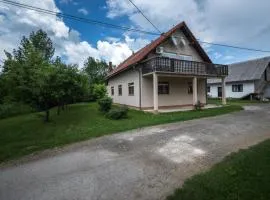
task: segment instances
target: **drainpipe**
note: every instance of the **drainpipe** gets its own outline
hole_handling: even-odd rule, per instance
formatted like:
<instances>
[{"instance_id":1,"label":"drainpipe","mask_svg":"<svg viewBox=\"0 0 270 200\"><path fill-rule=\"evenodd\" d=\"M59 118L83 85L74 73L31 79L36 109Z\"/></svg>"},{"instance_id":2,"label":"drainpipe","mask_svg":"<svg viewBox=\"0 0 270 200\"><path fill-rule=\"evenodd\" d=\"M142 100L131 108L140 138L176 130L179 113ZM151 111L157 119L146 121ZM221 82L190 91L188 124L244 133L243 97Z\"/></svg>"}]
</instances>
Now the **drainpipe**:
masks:
<instances>
[{"instance_id":1,"label":"drainpipe","mask_svg":"<svg viewBox=\"0 0 270 200\"><path fill-rule=\"evenodd\" d=\"M141 81L141 77L142 73L140 64L139 67L136 67L136 64L138 66L136 62L133 66L133 70L136 71L138 71L139 77L139 109L141 110L142 109L141 104L141 93L142 89L140 88L142 88Z\"/></svg>"},{"instance_id":2,"label":"drainpipe","mask_svg":"<svg viewBox=\"0 0 270 200\"><path fill-rule=\"evenodd\" d=\"M141 78L142 72L141 67L138 68L139 76L139 109L141 110L142 109L141 104L141 95L142 87L141 80L142 76Z\"/></svg>"},{"instance_id":3,"label":"drainpipe","mask_svg":"<svg viewBox=\"0 0 270 200\"><path fill-rule=\"evenodd\" d=\"M205 84L205 103L207 106L208 95L207 87L208 88L207 82L207 78L206 77Z\"/></svg>"}]
</instances>

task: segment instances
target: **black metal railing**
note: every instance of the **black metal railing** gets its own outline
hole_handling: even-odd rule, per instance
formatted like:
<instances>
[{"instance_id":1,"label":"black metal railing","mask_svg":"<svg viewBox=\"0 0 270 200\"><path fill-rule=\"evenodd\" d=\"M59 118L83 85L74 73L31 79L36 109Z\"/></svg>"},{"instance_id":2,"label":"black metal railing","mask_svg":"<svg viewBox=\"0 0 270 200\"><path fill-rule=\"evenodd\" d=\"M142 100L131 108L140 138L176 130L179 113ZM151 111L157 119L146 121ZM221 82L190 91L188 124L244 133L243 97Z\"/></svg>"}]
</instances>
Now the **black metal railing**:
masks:
<instances>
[{"instance_id":1,"label":"black metal railing","mask_svg":"<svg viewBox=\"0 0 270 200\"><path fill-rule=\"evenodd\" d=\"M142 63L142 73L145 74L152 72L165 72L181 74L190 75L195 75L216 76L227 76L228 74L228 66L226 65L222 65L209 63L193 61L189 61L176 59L165 57L154 57Z\"/></svg>"}]
</instances>

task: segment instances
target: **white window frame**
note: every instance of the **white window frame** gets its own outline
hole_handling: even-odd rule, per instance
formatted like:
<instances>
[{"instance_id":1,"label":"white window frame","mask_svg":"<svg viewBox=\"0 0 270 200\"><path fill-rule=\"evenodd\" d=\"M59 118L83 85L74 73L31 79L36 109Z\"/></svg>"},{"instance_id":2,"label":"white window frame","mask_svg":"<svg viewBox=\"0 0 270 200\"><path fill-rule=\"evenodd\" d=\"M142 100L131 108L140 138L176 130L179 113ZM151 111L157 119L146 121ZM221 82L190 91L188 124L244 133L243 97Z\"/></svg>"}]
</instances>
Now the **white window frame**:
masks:
<instances>
[{"instance_id":1,"label":"white window frame","mask_svg":"<svg viewBox=\"0 0 270 200\"><path fill-rule=\"evenodd\" d=\"M243 92L244 86L243 84L233 84L232 87L232 92Z\"/></svg>"},{"instance_id":2,"label":"white window frame","mask_svg":"<svg viewBox=\"0 0 270 200\"><path fill-rule=\"evenodd\" d=\"M161 54L163 55L163 56L175 59L178 59L188 61L193 61L193 57L190 55L179 54L170 52L165 52Z\"/></svg>"},{"instance_id":3,"label":"white window frame","mask_svg":"<svg viewBox=\"0 0 270 200\"><path fill-rule=\"evenodd\" d=\"M128 83L128 95L130 96L134 96L135 91L134 82L130 82L132 83ZM134 88L131 90L129 89ZM132 90L132 94L131 92Z\"/></svg>"}]
</instances>

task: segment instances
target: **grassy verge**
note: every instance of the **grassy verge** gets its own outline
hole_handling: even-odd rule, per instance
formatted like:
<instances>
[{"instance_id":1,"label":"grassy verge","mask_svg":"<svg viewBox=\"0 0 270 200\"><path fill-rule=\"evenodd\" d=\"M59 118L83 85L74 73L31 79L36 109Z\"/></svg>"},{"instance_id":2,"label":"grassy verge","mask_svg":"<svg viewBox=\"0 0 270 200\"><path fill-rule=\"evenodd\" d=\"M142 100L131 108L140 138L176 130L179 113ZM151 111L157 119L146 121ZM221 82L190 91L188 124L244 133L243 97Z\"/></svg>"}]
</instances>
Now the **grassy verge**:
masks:
<instances>
[{"instance_id":1,"label":"grassy verge","mask_svg":"<svg viewBox=\"0 0 270 200\"><path fill-rule=\"evenodd\" d=\"M240 106L252 104L259 103L267 103L269 102L264 102L256 100L249 100L233 99L227 99L227 104L230 105L240 105ZM207 98L207 102L208 104L212 104L221 105L222 104L221 99L215 98L209 98L208 100Z\"/></svg>"},{"instance_id":2,"label":"grassy verge","mask_svg":"<svg viewBox=\"0 0 270 200\"><path fill-rule=\"evenodd\" d=\"M270 148L270 139L246 150L242 150L227 157L220 163L216 165L210 170L208 172L197 175L185 182L182 188L175 191L174 195L167 198L167 200L256 200L254 199L266 200L270 199Z\"/></svg>"},{"instance_id":3,"label":"grassy verge","mask_svg":"<svg viewBox=\"0 0 270 200\"><path fill-rule=\"evenodd\" d=\"M220 108L216 108L199 111L191 111L183 112L167 113L156 115L134 110L129 111L127 119L119 120L111 120L104 117L98 110L96 103L92 103L88 104L80 104L70 105L67 110L59 116L56 115L56 110L51 111L52 116L51 117L52 121L48 123L43 123L41 113L34 113L0 120L0 162L19 157L37 151L42 150L75 142L114 133L146 126L168 123L172 122L189 120L198 118L214 116L241 110L241 106L228 106Z\"/></svg>"}]
</instances>

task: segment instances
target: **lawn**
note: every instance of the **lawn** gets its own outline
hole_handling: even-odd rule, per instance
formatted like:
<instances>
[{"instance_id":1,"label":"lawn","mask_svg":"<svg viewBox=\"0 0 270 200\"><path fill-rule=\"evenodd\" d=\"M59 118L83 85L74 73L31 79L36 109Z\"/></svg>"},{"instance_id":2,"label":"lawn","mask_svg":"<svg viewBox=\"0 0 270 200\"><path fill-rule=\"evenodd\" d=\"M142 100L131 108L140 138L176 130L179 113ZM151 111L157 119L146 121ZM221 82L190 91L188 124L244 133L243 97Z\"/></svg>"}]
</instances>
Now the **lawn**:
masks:
<instances>
[{"instance_id":1,"label":"lawn","mask_svg":"<svg viewBox=\"0 0 270 200\"><path fill-rule=\"evenodd\" d=\"M264 102L256 100L249 100L233 99L229 99L228 97L227 102L227 104L230 105L242 105L240 106L246 105L258 103L266 103L268 102ZM221 99L215 98L208 98L207 101L208 104L215 104L219 105L223 103L222 102Z\"/></svg>"},{"instance_id":2,"label":"lawn","mask_svg":"<svg viewBox=\"0 0 270 200\"><path fill-rule=\"evenodd\" d=\"M51 122L45 123L42 121L43 113L33 113L5 119L0 120L0 162L20 157L34 152L75 142L105 135L142 127L179 121L189 120L198 118L214 116L241 110L242 106L229 106L198 111L192 111L161 114L156 115L134 110L129 111L127 119L119 120L111 120L104 117L98 110L96 103L78 104L70 105L67 110L62 113L58 116L55 109L51 110Z\"/></svg>"},{"instance_id":3,"label":"lawn","mask_svg":"<svg viewBox=\"0 0 270 200\"><path fill-rule=\"evenodd\" d=\"M185 182L182 188L175 191L174 195L167 198L167 200L270 200L270 139L264 142L246 150L242 150L227 157L220 163L215 166L207 172L195 176Z\"/></svg>"}]
</instances>

